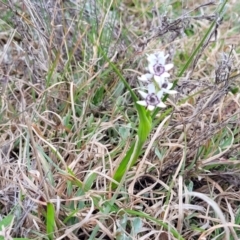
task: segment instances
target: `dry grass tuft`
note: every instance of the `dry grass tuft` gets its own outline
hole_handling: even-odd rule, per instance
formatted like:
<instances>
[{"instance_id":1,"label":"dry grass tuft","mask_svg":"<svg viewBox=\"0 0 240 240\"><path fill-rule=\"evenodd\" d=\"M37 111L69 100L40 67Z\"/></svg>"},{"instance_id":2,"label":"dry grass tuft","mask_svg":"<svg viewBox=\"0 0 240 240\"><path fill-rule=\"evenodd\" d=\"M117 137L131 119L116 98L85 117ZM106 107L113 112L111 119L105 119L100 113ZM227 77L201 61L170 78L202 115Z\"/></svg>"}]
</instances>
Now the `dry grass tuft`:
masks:
<instances>
[{"instance_id":1,"label":"dry grass tuft","mask_svg":"<svg viewBox=\"0 0 240 240\"><path fill-rule=\"evenodd\" d=\"M137 88L137 76L145 71L145 54L164 49L170 56L169 61L174 61L173 82L216 17L213 13L217 6L211 2L201 6L194 1L189 1L187 6L167 2L151 3L147 1L33 1L27 0L19 1L9 0L0 3L0 10L3 14L0 23L0 90L1 94L0 129L0 239L24 238L35 239L175 239L179 236L183 239L240 239L239 185L240 173L240 126L239 61L238 32L239 4L233 0L228 2L224 19L218 18L216 26L195 57L191 65L177 81L178 96L167 100L169 114L159 122L161 116L154 119L155 127L136 165L127 172L121 186L115 191L109 190L114 171L135 139L138 120L131 98L117 75L100 54L99 46L117 67L132 88ZM10 216L9 225L2 220ZM182 15L183 9L188 9L189 13ZM50 210L53 205L54 211L52 215Z\"/></svg>"}]
</instances>

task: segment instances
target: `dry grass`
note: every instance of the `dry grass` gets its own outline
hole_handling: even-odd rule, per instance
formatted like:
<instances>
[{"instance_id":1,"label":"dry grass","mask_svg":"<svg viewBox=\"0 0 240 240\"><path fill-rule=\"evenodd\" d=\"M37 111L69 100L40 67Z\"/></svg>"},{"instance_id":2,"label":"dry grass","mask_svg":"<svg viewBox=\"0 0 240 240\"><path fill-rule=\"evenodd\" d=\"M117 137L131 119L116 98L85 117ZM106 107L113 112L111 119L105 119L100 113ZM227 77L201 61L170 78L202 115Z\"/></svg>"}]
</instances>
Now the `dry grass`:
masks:
<instances>
[{"instance_id":1,"label":"dry grass","mask_svg":"<svg viewBox=\"0 0 240 240\"><path fill-rule=\"evenodd\" d=\"M44 1L25 0L21 1L8 0L0 3L1 18L0 25L0 79L1 87L0 138L0 239L24 238L29 239L187 239L240 239L239 183L240 174L240 102L238 69L239 65L239 28L238 24L240 4L233 0L229 1L223 19L212 33L212 37L205 43L181 77L177 77L181 70L215 18L213 14L217 5L210 4L200 7L192 0L183 6L177 2L154 5L147 1ZM144 147L137 163L127 172L118 189L109 191L114 172L135 139L139 120L130 95L109 64L101 55L98 47L102 48L124 77L132 88L137 88L137 76L145 71L145 54L161 48L170 54L170 61L174 61L173 80L178 79L177 89L179 93L176 97L167 99L168 109L160 111L154 120L155 127ZM214 74L230 70L225 79L216 79ZM181 18L182 9L195 10ZM167 10L169 19L162 18ZM7 217L11 220L3 222Z\"/></svg>"}]
</instances>

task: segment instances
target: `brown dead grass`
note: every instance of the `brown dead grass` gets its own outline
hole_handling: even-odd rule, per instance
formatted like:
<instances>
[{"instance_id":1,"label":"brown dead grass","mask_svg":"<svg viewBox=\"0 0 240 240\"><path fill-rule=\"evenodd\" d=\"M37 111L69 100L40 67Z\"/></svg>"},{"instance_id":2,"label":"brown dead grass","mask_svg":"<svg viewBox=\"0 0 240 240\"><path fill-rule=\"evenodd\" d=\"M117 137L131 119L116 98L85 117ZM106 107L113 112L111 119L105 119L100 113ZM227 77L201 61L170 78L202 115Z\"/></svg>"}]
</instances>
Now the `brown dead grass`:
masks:
<instances>
[{"instance_id":1,"label":"brown dead grass","mask_svg":"<svg viewBox=\"0 0 240 240\"><path fill-rule=\"evenodd\" d=\"M235 13L218 27L219 37L204 49L194 70L185 74L178 82L178 97L168 100L168 105L173 107L172 114L154 129L139 162L127 174L124 185L115 201L116 209L105 215L104 210L114 193L107 190L113 173L135 137L132 129L136 127L136 114L128 95L124 91L118 95L114 91L119 88L119 80L106 63L102 63L96 50L100 40L96 34L95 44L91 44L88 33L94 27L104 31L104 27L111 26L110 13L105 15L106 9L98 7L94 13L94 1L87 4L71 5L69 1L64 2L56 1L40 2L24 0L16 7L16 2L8 1L7 5L0 3L1 11L12 13L12 18L3 24L0 38L1 94L0 133L0 220L11 213L15 216L13 225L6 229L6 236L42 239L46 234L45 214L47 202L54 202L56 227L55 239L88 239L95 227L99 227L98 237L102 239L115 239L124 232L120 227L120 221L123 216L121 209L130 209L144 212L175 227L185 239L213 239L211 233L217 229L229 230L233 240L238 238L235 227L240 198L239 187L239 177L240 141L239 128L240 106L239 93L232 94L227 87L239 86L239 77L226 84L215 85L213 75L217 65L218 52L230 52L229 45L235 44L232 56L232 69L239 69L239 60L238 35L234 19L239 14L233 10L238 7L234 1L229 2L227 16L231 11ZM124 74L132 87L136 87L136 71L144 72L145 61L144 54L159 49L165 49L175 61L173 76L177 74L209 26L209 20L188 19L181 24L177 22L165 33L156 32L158 21L156 16L150 17L149 4L143 0L139 6L133 6L128 2L122 2L118 10L122 20L114 23L112 41L109 47L108 55ZM142 218L143 228L137 239L175 239L170 233L152 221ZM199 34L188 37L181 35L182 27L190 23ZM96 178L84 194L78 186L78 181L87 183L92 173L96 173ZM93 99L98 89L104 85L105 96L100 104L94 103ZM124 141L119 134L122 129L131 129ZM77 208L73 222L63 222ZM213 5L205 8L205 14L212 13ZM91 24L95 16L99 27ZM195 6L193 1L187 7L192 10ZM128 221L134 221L134 216L128 215ZM126 229L125 234L130 235L131 229ZM195 198L191 197L191 191L196 193ZM66 169L71 169L72 174Z\"/></svg>"}]
</instances>

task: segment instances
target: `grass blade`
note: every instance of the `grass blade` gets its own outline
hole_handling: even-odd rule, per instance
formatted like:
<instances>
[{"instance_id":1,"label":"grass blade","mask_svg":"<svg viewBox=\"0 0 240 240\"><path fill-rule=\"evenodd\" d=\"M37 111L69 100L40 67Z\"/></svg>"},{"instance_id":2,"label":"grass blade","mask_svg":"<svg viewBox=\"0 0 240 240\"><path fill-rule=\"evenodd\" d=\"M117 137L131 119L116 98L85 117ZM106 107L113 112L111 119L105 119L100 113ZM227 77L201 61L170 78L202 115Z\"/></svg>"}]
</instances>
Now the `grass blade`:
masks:
<instances>
[{"instance_id":1,"label":"grass blade","mask_svg":"<svg viewBox=\"0 0 240 240\"><path fill-rule=\"evenodd\" d=\"M51 203L47 203L47 217L46 215L47 223L47 233L49 240L53 240L54 238L55 221L55 214L54 205Z\"/></svg>"}]
</instances>

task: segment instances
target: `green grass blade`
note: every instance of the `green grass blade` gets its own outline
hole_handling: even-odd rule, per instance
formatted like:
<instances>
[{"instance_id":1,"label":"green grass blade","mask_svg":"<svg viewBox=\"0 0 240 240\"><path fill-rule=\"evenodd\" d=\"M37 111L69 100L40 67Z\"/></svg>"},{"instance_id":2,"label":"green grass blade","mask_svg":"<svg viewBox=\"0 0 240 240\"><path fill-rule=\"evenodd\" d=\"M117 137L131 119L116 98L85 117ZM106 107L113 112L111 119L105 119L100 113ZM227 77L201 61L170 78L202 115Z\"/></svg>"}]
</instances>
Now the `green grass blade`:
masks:
<instances>
[{"instance_id":1,"label":"green grass blade","mask_svg":"<svg viewBox=\"0 0 240 240\"><path fill-rule=\"evenodd\" d=\"M7 216L3 219L0 221L0 231L4 230L3 229L3 227L6 228L11 225L11 224L14 219L14 215L9 215ZM13 238L13 240L30 240L27 238ZM0 236L0 240L4 240L4 237L2 236Z\"/></svg>"},{"instance_id":2,"label":"green grass blade","mask_svg":"<svg viewBox=\"0 0 240 240\"><path fill-rule=\"evenodd\" d=\"M17 240L31 240L28 238L12 238L10 239ZM0 236L0 240L7 240L3 238L5 237Z\"/></svg>"},{"instance_id":3,"label":"green grass blade","mask_svg":"<svg viewBox=\"0 0 240 240\"><path fill-rule=\"evenodd\" d=\"M141 146L137 140L136 142L132 143L132 144L130 148L125 156L120 163L114 174L113 179L117 181L118 182L120 182L122 178L125 174L128 169L128 165L130 169L135 163L138 157L138 154L134 154L135 153L137 153L141 151L142 144ZM112 189L116 189L117 188L117 184L113 183L112 184ZM128 162L131 161L131 163ZM134 155L133 157L133 153Z\"/></svg>"},{"instance_id":4,"label":"green grass blade","mask_svg":"<svg viewBox=\"0 0 240 240\"><path fill-rule=\"evenodd\" d=\"M47 203L47 217L46 215L47 223L47 233L49 240L53 240L54 238L55 221L55 214L54 205L51 203Z\"/></svg>"},{"instance_id":5,"label":"green grass blade","mask_svg":"<svg viewBox=\"0 0 240 240\"><path fill-rule=\"evenodd\" d=\"M184 240L184 238L177 232L178 231L166 223L160 220L150 216L142 212L134 211L136 210L125 209L124 211L129 214L143 218L145 218L154 222L162 227L166 230L171 232L174 237L180 240Z\"/></svg>"},{"instance_id":6,"label":"green grass blade","mask_svg":"<svg viewBox=\"0 0 240 240\"><path fill-rule=\"evenodd\" d=\"M178 77L182 77L183 73L185 72L191 63L192 63L193 59L203 45L206 40L209 36L209 35L212 31L214 27L219 19L218 18L214 21L213 21L209 28L200 42L196 48L193 52L188 60L178 75ZM222 5L219 10L218 13L220 15L221 15L228 0L226 0ZM175 80L174 86L176 86L177 82L177 80Z\"/></svg>"},{"instance_id":7,"label":"green grass blade","mask_svg":"<svg viewBox=\"0 0 240 240\"><path fill-rule=\"evenodd\" d=\"M84 188L85 192L89 192L87 191L91 190L92 186L94 183L98 175L96 174L98 173L92 172L94 173L90 173L89 176L88 174L84 182Z\"/></svg>"},{"instance_id":8,"label":"green grass blade","mask_svg":"<svg viewBox=\"0 0 240 240\"><path fill-rule=\"evenodd\" d=\"M12 215L8 215L0 221L0 231L2 231L3 227L5 228L9 226L13 220L14 218L14 216Z\"/></svg>"}]
</instances>

